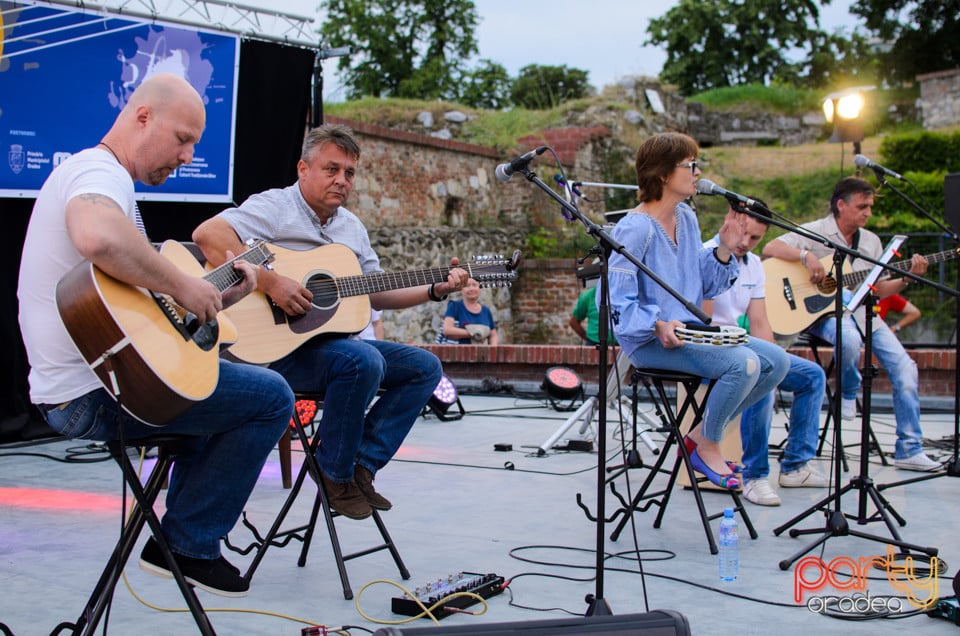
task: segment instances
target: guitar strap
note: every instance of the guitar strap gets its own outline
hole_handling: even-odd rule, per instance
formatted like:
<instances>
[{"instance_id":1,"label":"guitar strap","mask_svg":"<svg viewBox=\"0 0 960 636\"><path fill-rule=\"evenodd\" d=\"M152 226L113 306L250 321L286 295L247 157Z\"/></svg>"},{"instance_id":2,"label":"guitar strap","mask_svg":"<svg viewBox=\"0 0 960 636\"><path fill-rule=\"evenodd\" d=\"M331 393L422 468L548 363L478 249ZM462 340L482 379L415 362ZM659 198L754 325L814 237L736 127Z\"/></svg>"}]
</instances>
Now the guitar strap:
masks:
<instances>
[{"instance_id":1,"label":"guitar strap","mask_svg":"<svg viewBox=\"0 0 960 636\"><path fill-rule=\"evenodd\" d=\"M853 251L857 251L859 244L861 235L859 227L854 235L850 246ZM849 262L852 264L856 258L854 255L850 254L848 257Z\"/></svg>"}]
</instances>

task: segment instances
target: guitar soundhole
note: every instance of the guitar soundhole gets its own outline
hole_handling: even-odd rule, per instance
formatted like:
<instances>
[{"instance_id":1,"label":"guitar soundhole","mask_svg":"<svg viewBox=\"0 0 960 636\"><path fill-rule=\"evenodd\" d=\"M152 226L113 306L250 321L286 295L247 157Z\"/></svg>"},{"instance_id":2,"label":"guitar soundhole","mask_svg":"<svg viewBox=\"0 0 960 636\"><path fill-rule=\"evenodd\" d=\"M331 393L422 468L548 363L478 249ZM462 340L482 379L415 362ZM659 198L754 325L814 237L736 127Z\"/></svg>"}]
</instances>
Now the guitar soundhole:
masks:
<instances>
[{"instance_id":1,"label":"guitar soundhole","mask_svg":"<svg viewBox=\"0 0 960 636\"><path fill-rule=\"evenodd\" d=\"M338 305L340 300L338 291L333 276L324 272L312 273L308 278L305 287L313 294L312 305L319 310L325 310L333 308Z\"/></svg>"},{"instance_id":2,"label":"guitar soundhole","mask_svg":"<svg viewBox=\"0 0 960 636\"><path fill-rule=\"evenodd\" d=\"M826 295L830 295L834 294L837 288L836 280L832 277L826 277L817 285L818 289L821 293Z\"/></svg>"}]
</instances>

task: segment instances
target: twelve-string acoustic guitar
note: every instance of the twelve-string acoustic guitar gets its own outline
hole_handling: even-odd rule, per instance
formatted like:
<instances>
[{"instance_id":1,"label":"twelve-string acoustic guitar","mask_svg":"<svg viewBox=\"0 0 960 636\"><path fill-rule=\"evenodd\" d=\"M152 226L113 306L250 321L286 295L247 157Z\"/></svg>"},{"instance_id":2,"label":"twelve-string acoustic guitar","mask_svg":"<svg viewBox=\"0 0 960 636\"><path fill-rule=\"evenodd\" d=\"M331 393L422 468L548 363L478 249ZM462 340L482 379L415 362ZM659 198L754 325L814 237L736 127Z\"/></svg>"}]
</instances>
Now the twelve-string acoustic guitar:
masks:
<instances>
[{"instance_id":1,"label":"twelve-string acoustic guitar","mask_svg":"<svg viewBox=\"0 0 960 636\"><path fill-rule=\"evenodd\" d=\"M397 272L362 274L356 255L349 247L339 244L329 244L306 250L292 250L273 245L268 246L275 256L273 269L278 273L298 281L313 294L312 305L305 315L290 317L266 295L257 290L224 311L239 331L239 339L227 352L228 357L249 363L266 364L280 359L314 336L355 334L363 330L369 322L371 306L368 295L377 292L444 282L453 266ZM468 262L455 266L463 269L483 287L508 286L516 279L521 256L517 250L510 259L499 256L475 256Z\"/></svg>"}]
</instances>

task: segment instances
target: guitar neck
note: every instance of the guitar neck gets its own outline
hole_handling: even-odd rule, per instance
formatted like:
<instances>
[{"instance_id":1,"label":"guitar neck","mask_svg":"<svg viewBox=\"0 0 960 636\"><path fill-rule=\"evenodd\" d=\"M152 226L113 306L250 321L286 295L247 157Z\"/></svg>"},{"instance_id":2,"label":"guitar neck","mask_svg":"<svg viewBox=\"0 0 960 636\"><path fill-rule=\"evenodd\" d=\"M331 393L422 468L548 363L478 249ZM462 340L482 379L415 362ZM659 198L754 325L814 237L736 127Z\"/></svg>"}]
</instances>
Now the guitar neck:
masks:
<instances>
[{"instance_id":1,"label":"guitar neck","mask_svg":"<svg viewBox=\"0 0 960 636\"><path fill-rule=\"evenodd\" d=\"M928 265L931 264L944 262L958 258L958 248L924 256ZM867 269L843 275L844 287L848 288L857 286L865 280L871 269ZM912 264L912 260L906 260L887 264L888 267L903 272L909 271Z\"/></svg>"},{"instance_id":2,"label":"guitar neck","mask_svg":"<svg viewBox=\"0 0 960 636\"><path fill-rule=\"evenodd\" d=\"M435 268L397 272L384 272L362 275L340 277L336 278L336 286L341 297L365 295L373 293L437 283L446 281L451 268L447 267ZM464 265L464 267L469 270L469 266Z\"/></svg>"},{"instance_id":3,"label":"guitar neck","mask_svg":"<svg viewBox=\"0 0 960 636\"><path fill-rule=\"evenodd\" d=\"M246 261L257 267L268 262L273 256L262 242L240 255L233 258L205 274L203 278L216 286L221 293L243 280L244 275L234 267L234 263L240 260Z\"/></svg>"}]
</instances>

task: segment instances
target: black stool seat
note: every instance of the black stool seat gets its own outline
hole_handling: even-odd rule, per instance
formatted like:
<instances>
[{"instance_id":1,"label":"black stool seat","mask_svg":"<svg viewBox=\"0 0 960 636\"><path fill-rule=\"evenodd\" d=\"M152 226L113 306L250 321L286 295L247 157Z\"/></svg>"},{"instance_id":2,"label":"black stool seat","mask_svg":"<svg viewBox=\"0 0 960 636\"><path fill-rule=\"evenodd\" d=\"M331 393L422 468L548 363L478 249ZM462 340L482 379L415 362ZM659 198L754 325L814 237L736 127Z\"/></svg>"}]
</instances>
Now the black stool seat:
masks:
<instances>
[{"instance_id":1,"label":"black stool seat","mask_svg":"<svg viewBox=\"0 0 960 636\"><path fill-rule=\"evenodd\" d=\"M215 632L191 585L187 582L175 561L161 530L160 521L153 509L154 503L166 484L170 468L174 462L178 447L183 442L195 438L185 435L160 434L143 438L105 442L108 452L121 468L125 485L132 492L133 504L116 545L84 609L75 623L61 623L52 633L59 633L65 629L74 634L95 634L97 626L111 601L116 585L145 524L149 526L150 531L166 561L196 623L201 634L212 636ZM157 460L152 470L143 483L134 466L129 453L130 448L158 448Z\"/></svg>"},{"instance_id":2,"label":"black stool seat","mask_svg":"<svg viewBox=\"0 0 960 636\"><path fill-rule=\"evenodd\" d=\"M613 479L609 480L611 491L621 502L621 507L610 519L623 515L611 536L611 540L617 540L634 511L644 512L655 504L659 510L653 524L654 528L659 528L680 470L686 470L711 554L718 554L718 547L710 523L723 515L722 511L711 515L707 513L699 485L706 477L697 477L690 461L690 456L684 443L680 424L691 408L694 418L690 428L695 427L702 419L705 403L715 382L709 382L707 393L698 401L696 394L697 388L705 381L701 377L671 370L648 368L635 369L630 379L634 418L637 412L638 384L642 382L655 407L662 424L657 430L666 436L666 440L648 474L637 492L629 502L617 491ZM734 511L739 514L752 540L758 537L738 493L734 490L726 490L732 499ZM685 387L686 395L679 407L675 411L664 386L669 381ZM677 446L676 458L671 469L663 468L673 444ZM653 488L654 479L661 473L669 475L667 483L662 489ZM655 396L651 386L657 390Z\"/></svg>"},{"instance_id":3,"label":"black stool seat","mask_svg":"<svg viewBox=\"0 0 960 636\"><path fill-rule=\"evenodd\" d=\"M228 548L245 554L253 549L258 550L244 577L249 582L270 546L285 547L292 539L302 543L298 566L304 567L318 517L322 510L341 581L345 600L351 600L353 595L345 565L345 561L383 550L389 551L403 579L408 580L410 575L382 519L379 511L374 508L372 516L382 539L382 543L344 555L334 520L341 515L331 508L316 458L316 452L321 442L319 431L315 431L311 440L295 409L293 417L294 428L304 450L304 459L294 484L274 522L265 536L261 537L254 527L245 518L244 523L254 534L256 542L245 549L238 549L227 542ZM317 488L309 521L303 525L281 530L281 526L297 498L308 474ZM320 409L324 397L322 393L295 392L296 401L307 400L314 401Z\"/></svg>"}]
</instances>

